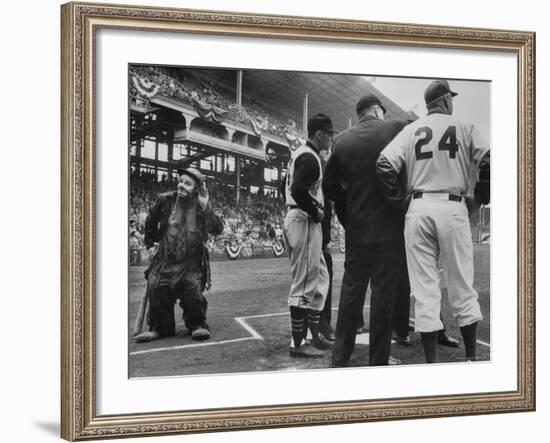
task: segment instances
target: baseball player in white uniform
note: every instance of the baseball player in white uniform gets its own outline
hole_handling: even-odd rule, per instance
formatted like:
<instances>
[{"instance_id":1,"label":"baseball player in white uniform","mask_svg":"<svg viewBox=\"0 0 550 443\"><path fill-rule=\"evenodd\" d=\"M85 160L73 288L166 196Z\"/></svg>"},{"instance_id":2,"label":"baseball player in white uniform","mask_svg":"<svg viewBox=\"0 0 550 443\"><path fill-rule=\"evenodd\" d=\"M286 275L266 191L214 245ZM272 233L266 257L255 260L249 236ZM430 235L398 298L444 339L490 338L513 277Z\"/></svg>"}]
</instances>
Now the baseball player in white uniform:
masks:
<instances>
[{"instance_id":1,"label":"baseball player in white uniform","mask_svg":"<svg viewBox=\"0 0 550 443\"><path fill-rule=\"evenodd\" d=\"M324 200L321 187L322 177L322 167L319 151L328 149L332 141L333 130L331 118L323 114L316 114L308 120L308 139L306 144L293 151L286 178L283 182L286 206L288 210L284 222L283 233L289 256L292 281L288 299L291 317L292 335L290 353L291 357L312 358L320 358L324 355L321 350L329 348L331 344L320 334L319 328L320 314L324 306L329 287L329 276L322 250L322 229L321 222L324 216ZM311 344L305 342L308 328L312 336Z\"/></svg>"},{"instance_id":2,"label":"baseball player in white uniform","mask_svg":"<svg viewBox=\"0 0 550 443\"><path fill-rule=\"evenodd\" d=\"M415 330L420 332L427 363L437 362L437 336L443 325L440 318L441 302L438 261L447 276L448 298L464 340L467 360L476 360L477 324L482 318L477 292L473 287L473 248L468 214L490 201L490 168L489 147L475 126L452 117L454 96L459 95L452 91L446 80L436 80L424 91L428 115L406 126L382 152L377 162L377 172L386 196L392 201L408 207L405 224L406 253L412 293L415 305ZM470 189L470 168L473 163L480 168L480 180L476 183L474 196L466 195Z\"/></svg>"}]
</instances>

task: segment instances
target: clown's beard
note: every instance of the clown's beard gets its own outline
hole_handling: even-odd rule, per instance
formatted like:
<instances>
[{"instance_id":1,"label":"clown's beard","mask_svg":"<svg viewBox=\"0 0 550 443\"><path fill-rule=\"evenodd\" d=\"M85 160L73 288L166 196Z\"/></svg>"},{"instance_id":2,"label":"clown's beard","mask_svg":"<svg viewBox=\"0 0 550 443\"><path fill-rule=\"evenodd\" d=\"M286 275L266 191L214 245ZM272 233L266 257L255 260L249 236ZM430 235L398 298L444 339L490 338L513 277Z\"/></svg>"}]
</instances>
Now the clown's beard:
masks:
<instances>
[{"instance_id":1,"label":"clown's beard","mask_svg":"<svg viewBox=\"0 0 550 443\"><path fill-rule=\"evenodd\" d=\"M175 202L176 206L180 206L183 208L188 208L193 206L196 205L198 196L194 193L188 193L184 190L181 194L179 190L177 193L176 204Z\"/></svg>"}]
</instances>

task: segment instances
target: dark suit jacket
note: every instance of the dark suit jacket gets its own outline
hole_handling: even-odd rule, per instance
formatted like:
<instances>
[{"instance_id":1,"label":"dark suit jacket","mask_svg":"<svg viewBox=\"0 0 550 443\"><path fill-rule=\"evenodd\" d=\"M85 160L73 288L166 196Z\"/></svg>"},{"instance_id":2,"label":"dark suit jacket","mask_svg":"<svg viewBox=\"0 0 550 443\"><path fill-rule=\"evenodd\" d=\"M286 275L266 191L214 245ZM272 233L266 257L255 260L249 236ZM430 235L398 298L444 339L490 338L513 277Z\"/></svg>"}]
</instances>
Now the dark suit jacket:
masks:
<instances>
[{"instance_id":1,"label":"dark suit jacket","mask_svg":"<svg viewBox=\"0 0 550 443\"><path fill-rule=\"evenodd\" d=\"M382 121L367 115L357 125L342 133L335 140L332 153L325 168L323 183L323 191L328 198L334 201L338 216L346 231L346 247L350 242L364 244L395 240L403 237L403 213L398 209L391 207L386 200L378 185L375 168L376 160L383 149L408 123L400 120Z\"/></svg>"}]
</instances>

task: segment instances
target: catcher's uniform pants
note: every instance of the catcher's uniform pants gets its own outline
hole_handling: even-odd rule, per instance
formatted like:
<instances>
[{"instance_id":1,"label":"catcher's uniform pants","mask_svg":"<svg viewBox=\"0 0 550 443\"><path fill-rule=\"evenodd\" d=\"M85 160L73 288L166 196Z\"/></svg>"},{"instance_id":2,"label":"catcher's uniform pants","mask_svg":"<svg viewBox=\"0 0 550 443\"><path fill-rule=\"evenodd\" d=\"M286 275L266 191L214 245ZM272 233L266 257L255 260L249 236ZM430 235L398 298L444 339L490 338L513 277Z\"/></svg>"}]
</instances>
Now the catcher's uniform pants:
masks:
<instances>
[{"instance_id":1,"label":"catcher's uniform pants","mask_svg":"<svg viewBox=\"0 0 550 443\"><path fill-rule=\"evenodd\" d=\"M473 248L467 206L464 201L451 201L448 194L443 193L431 194L424 193L422 198L412 199L406 216L405 229L406 253L412 294L415 305L415 330L419 332L432 332L445 328L440 318L441 304L440 276L438 261L447 278L448 300L459 327L467 326L482 319L478 296L473 287L474 272L473 267Z\"/></svg>"},{"instance_id":2,"label":"catcher's uniform pants","mask_svg":"<svg viewBox=\"0 0 550 443\"><path fill-rule=\"evenodd\" d=\"M347 241L344 270L336 329L336 339L333 352L333 361L337 364L343 364L349 361L354 349L357 327L360 326L367 288L370 280L372 293L370 303L369 346L369 365L374 366L387 365L390 356L391 340L393 325L394 306L398 281L404 256L403 251L403 239L364 245Z\"/></svg>"},{"instance_id":3,"label":"catcher's uniform pants","mask_svg":"<svg viewBox=\"0 0 550 443\"><path fill-rule=\"evenodd\" d=\"M183 309L183 317L187 328L192 331L203 324L206 319L207 301L202 292L201 287L201 273L190 272L174 289L167 285L158 284L158 281L150 281L147 288L150 306L149 305L148 323L151 330L158 332L160 337L171 336L175 335L174 305L179 298L180 307Z\"/></svg>"},{"instance_id":4,"label":"catcher's uniform pants","mask_svg":"<svg viewBox=\"0 0 550 443\"><path fill-rule=\"evenodd\" d=\"M322 232L321 223L317 223L305 212L298 208L289 210L285 218L283 233L289 256L292 281L289 292L288 305L300 308L321 311L324 306L329 286L329 276L322 250Z\"/></svg>"}]
</instances>

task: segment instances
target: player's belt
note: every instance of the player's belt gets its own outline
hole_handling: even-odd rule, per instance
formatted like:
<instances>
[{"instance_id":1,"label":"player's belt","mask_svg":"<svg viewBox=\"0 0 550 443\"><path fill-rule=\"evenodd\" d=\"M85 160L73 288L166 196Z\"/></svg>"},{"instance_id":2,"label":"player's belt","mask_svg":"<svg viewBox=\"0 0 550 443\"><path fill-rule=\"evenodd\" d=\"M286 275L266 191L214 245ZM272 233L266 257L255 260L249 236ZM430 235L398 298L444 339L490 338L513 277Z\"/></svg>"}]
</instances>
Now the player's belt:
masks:
<instances>
[{"instance_id":1,"label":"player's belt","mask_svg":"<svg viewBox=\"0 0 550 443\"><path fill-rule=\"evenodd\" d=\"M434 193L427 192L417 191L412 193L412 198L415 199L428 197L432 197L440 199L443 198L447 199L451 201L462 202L464 197L460 195L449 193L432 192Z\"/></svg>"},{"instance_id":2,"label":"player's belt","mask_svg":"<svg viewBox=\"0 0 550 443\"><path fill-rule=\"evenodd\" d=\"M300 209L299 206L295 205L287 205L287 208L290 209Z\"/></svg>"}]
</instances>

